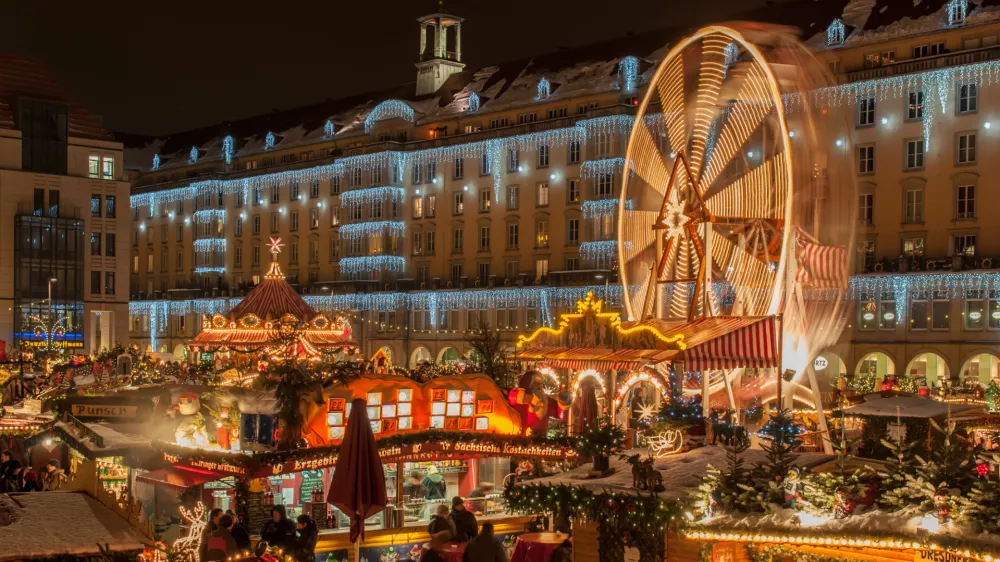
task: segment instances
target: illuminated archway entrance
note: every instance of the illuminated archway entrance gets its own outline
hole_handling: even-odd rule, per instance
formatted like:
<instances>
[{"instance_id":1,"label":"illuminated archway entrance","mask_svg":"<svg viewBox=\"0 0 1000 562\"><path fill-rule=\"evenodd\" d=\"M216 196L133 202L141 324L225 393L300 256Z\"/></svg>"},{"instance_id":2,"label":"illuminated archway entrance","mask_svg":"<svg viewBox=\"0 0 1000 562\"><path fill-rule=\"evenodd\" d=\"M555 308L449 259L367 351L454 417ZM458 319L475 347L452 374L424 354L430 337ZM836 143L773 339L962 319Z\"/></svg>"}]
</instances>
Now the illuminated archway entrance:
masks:
<instances>
[{"instance_id":1,"label":"illuminated archway entrance","mask_svg":"<svg viewBox=\"0 0 1000 562\"><path fill-rule=\"evenodd\" d=\"M871 352L864 356L859 362L855 370L855 378L850 382L850 386L861 392L871 392L875 390L880 382L890 375L895 376L896 372L893 359L883 352Z\"/></svg>"},{"instance_id":2,"label":"illuminated archway entrance","mask_svg":"<svg viewBox=\"0 0 1000 562\"><path fill-rule=\"evenodd\" d=\"M993 354L984 352L974 355L965 361L960 370L959 373L963 381L975 381L987 385L989 384L991 380L1000 378L1000 358Z\"/></svg>"},{"instance_id":3,"label":"illuminated archway entrance","mask_svg":"<svg viewBox=\"0 0 1000 562\"><path fill-rule=\"evenodd\" d=\"M929 387L940 387L950 376L950 374L947 363L941 355L933 352L925 352L913 358L908 365L905 374L914 380L918 385L923 384Z\"/></svg>"}]
</instances>

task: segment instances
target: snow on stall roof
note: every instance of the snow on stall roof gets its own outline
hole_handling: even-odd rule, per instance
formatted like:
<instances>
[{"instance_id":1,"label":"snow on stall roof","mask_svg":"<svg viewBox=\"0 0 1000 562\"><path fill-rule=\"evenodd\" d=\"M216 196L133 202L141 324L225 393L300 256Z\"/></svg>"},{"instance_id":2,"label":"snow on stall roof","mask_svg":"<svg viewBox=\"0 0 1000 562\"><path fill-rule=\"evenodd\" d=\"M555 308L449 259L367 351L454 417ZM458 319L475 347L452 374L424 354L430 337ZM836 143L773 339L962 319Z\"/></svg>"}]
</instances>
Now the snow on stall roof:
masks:
<instances>
[{"instance_id":1,"label":"snow on stall roof","mask_svg":"<svg viewBox=\"0 0 1000 562\"><path fill-rule=\"evenodd\" d=\"M98 545L106 545L116 551L141 549L146 539L136 531L123 519L86 494L74 492L46 492L38 493L0 494L0 510L8 513L13 520L9 525L0 525L0 560L12 560L48 557L66 554L78 555L99 553Z\"/></svg>"},{"instance_id":2,"label":"snow on stall roof","mask_svg":"<svg viewBox=\"0 0 1000 562\"><path fill-rule=\"evenodd\" d=\"M664 491L659 494L664 499L680 499L687 498L691 492L697 488L709 465L719 468L724 468L726 464L726 448L718 446L706 446L655 460L654 467L661 472ZM610 466L615 469L614 474L601 478L586 478L591 468L590 463L553 476L529 480L528 484L577 485L594 491L623 492L633 492L631 468L626 462L615 457L610 460ZM798 455L794 461L796 465L809 468L831 460L833 455L814 453L803 453ZM757 449L748 449L741 455L748 467L765 460L765 452ZM647 449L632 449L623 453L627 455L637 454L646 455Z\"/></svg>"},{"instance_id":3,"label":"snow on stall roof","mask_svg":"<svg viewBox=\"0 0 1000 562\"><path fill-rule=\"evenodd\" d=\"M960 414L964 417L986 413L984 406L967 404L950 404L936 400L912 395L896 395L884 397L877 393L864 395L865 402L845 409L845 415L866 416L895 417L899 407L899 416L907 418L937 418L947 416L949 412L953 415Z\"/></svg>"},{"instance_id":4,"label":"snow on stall roof","mask_svg":"<svg viewBox=\"0 0 1000 562\"><path fill-rule=\"evenodd\" d=\"M81 443L87 445L92 452L111 451L133 448L149 447L150 438L130 433L125 433L123 428L118 424L96 423L86 423L87 428L103 438L103 447L99 446L79 431L72 423L58 422L57 427L80 439Z\"/></svg>"}]
</instances>

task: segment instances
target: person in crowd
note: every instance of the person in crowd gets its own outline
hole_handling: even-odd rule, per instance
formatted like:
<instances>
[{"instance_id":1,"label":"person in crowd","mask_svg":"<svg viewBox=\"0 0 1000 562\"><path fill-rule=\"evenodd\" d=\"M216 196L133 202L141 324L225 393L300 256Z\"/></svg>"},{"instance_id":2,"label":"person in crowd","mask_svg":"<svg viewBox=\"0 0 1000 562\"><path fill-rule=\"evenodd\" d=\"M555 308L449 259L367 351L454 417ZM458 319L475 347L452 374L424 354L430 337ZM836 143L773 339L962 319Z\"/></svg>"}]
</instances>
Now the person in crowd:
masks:
<instances>
[{"instance_id":1,"label":"person in crowd","mask_svg":"<svg viewBox=\"0 0 1000 562\"><path fill-rule=\"evenodd\" d=\"M462 542L467 542L478 535L478 523L474 514L467 510L463 498L456 496L452 500L452 509L450 516L455 528L455 540Z\"/></svg>"},{"instance_id":2,"label":"person in crowd","mask_svg":"<svg viewBox=\"0 0 1000 562\"><path fill-rule=\"evenodd\" d=\"M572 562L573 558L572 551L572 543L570 539L567 539L560 544L553 552L550 562Z\"/></svg>"},{"instance_id":3,"label":"person in crowd","mask_svg":"<svg viewBox=\"0 0 1000 562\"><path fill-rule=\"evenodd\" d=\"M493 493L494 489L494 484L491 482L483 482L471 492L469 496L471 498L484 498L489 495Z\"/></svg>"},{"instance_id":4,"label":"person in crowd","mask_svg":"<svg viewBox=\"0 0 1000 562\"><path fill-rule=\"evenodd\" d=\"M5 450L0 455L0 493L13 492L20 491L20 476L19 474L21 466L19 462L13 458L13 452L9 450Z\"/></svg>"},{"instance_id":5,"label":"person in crowd","mask_svg":"<svg viewBox=\"0 0 1000 562\"><path fill-rule=\"evenodd\" d=\"M29 492L40 491L40 487L39 483L37 479L37 474L33 471L30 470L25 473L24 478L24 484L22 487L22 492Z\"/></svg>"},{"instance_id":6,"label":"person in crowd","mask_svg":"<svg viewBox=\"0 0 1000 562\"><path fill-rule=\"evenodd\" d=\"M261 540L265 541L271 546L285 550L289 550L294 547L296 532L295 524L287 517L285 507L281 505L272 506L271 513L271 518L263 526L260 533Z\"/></svg>"},{"instance_id":7,"label":"person in crowd","mask_svg":"<svg viewBox=\"0 0 1000 562\"><path fill-rule=\"evenodd\" d=\"M249 533L246 527L232 510L227 510L225 514L232 517L234 521L233 526L230 531L236 543L237 547L240 551L248 550L251 546L251 541Z\"/></svg>"},{"instance_id":8,"label":"person in crowd","mask_svg":"<svg viewBox=\"0 0 1000 562\"><path fill-rule=\"evenodd\" d=\"M234 518L230 515L222 514L222 509L213 509L213 514L216 510L221 514L217 521L215 530L211 532L210 536L204 545L206 552L206 557L201 559L208 562L221 562L226 560L237 553L238 549L236 542L231 533L231 529L235 522Z\"/></svg>"},{"instance_id":9,"label":"person in crowd","mask_svg":"<svg viewBox=\"0 0 1000 562\"><path fill-rule=\"evenodd\" d=\"M480 533L467 544L462 559L463 562L508 562L507 555L503 546L496 538L494 534L494 528L492 523L487 522L483 524Z\"/></svg>"},{"instance_id":10,"label":"person in crowd","mask_svg":"<svg viewBox=\"0 0 1000 562\"><path fill-rule=\"evenodd\" d=\"M445 499L446 495L446 484L444 478L439 472L435 465L431 465L426 476L421 483L426 492L426 499L430 500L441 499Z\"/></svg>"},{"instance_id":11,"label":"person in crowd","mask_svg":"<svg viewBox=\"0 0 1000 562\"><path fill-rule=\"evenodd\" d=\"M303 514L298 516L296 524L297 534L294 551L293 555L298 562L315 562L315 550L318 538L318 529L317 525L308 514Z\"/></svg>"},{"instance_id":12,"label":"person in crowd","mask_svg":"<svg viewBox=\"0 0 1000 562\"><path fill-rule=\"evenodd\" d=\"M421 550L419 558L420 562L445 562L445 558L440 551L443 546L452 539L453 535L448 531L441 531L436 534L432 534L431 539Z\"/></svg>"},{"instance_id":13,"label":"person in crowd","mask_svg":"<svg viewBox=\"0 0 1000 562\"><path fill-rule=\"evenodd\" d=\"M208 520L202 532L199 547L199 552L200 560L207 560L209 542L212 537L214 532L219 529L219 522L224 513L222 509L218 508L214 508L210 511Z\"/></svg>"},{"instance_id":14,"label":"person in crowd","mask_svg":"<svg viewBox=\"0 0 1000 562\"><path fill-rule=\"evenodd\" d=\"M421 484L423 477L420 471L415 470L410 473L410 481L405 484L403 492L408 501L425 499L426 495L426 490L422 484Z\"/></svg>"},{"instance_id":15,"label":"person in crowd","mask_svg":"<svg viewBox=\"0 0 1000 562\"><path fill-rule=\"evenodd\" d=\"M61 469L60 464L58 460L52 459L46 464L42 478L42 491L53 491L60 490L66 482L67 478L63 469Z\"/></svg>"},{"instance_id":16,"label":"person in crowd","mask_svg":"<svg viewBox=\"0 0 1000 562\"><path fill-rule=\"evenodd\" d=\"M454 523L449 517L449 510L447 505L443 504L439 504L436 509L436 514L432 517L428 527L428 533L433 537L442 532L447 531L449 534L449 539L456 536L456 528Z\"/></svg>"}]
</instances>

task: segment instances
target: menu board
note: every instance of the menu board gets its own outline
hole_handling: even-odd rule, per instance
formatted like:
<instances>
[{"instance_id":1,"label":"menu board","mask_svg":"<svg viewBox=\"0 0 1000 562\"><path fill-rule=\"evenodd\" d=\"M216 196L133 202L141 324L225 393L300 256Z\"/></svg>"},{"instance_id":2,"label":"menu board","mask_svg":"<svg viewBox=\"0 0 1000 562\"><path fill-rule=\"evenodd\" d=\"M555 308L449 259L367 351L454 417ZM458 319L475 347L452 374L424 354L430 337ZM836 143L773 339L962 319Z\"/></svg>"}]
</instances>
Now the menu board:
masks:
<instances>
[{"instance_id":1,"label":"menu board","mask_svg":"<svg viewBox=\"0 0 1000 562\"><path fill-rule=\"evenodd\" d=\"M311 511L310 515L315 522L318 528L323 529L327 529L327 523L326 519L327 515L327 505L323 502L315 502L311 504Z\"/></svg>"},{"instance_id":2,"label":"menu board","mask_svg":"<svg viewBox=\"0 0 1000 562\"><path fill-rule=\"evenodd\" d=\"M248 519L247 524L249 533L256 535L259 534L263 526L268 519L271 506L265 504L265 492L249 492L247 499Z\"/></svg>"}]
</instances>

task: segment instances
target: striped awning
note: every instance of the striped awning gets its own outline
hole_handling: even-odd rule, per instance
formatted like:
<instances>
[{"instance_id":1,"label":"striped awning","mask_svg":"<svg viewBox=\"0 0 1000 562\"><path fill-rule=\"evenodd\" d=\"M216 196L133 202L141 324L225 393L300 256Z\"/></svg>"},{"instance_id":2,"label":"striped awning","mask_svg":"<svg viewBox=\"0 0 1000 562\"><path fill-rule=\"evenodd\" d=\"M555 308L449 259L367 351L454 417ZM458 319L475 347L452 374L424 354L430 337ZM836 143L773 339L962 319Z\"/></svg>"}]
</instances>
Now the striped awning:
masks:
<instances>
[{"instance_id":1,"label":"striped awning","mask_svg":"<svg viewBox=\"0 0 1000 562\"><path fill-rule=\"evenodd\" d=\"M776 367L778 362L778 338L775 317L751 318L753 319L733 317L725 319L720 318L704 320L716 320L710 327L712 334L703 333L699 334L703 342L688 348L684 354L686 371L705 371L738 368L759 368Z\"/></svg>"},{"instance_id":2,"label":"striped awning","mask_svg":"<svg viewBox=\"0 0 1000 562\"><path fill-rule=\"evenodd\" d=\"M569 368L577 370L589 368L595 368L619 370L632 370L666 361L677 355L678 351L674 350L626 349L615 350L608 348L577 348L557 347L555 348L538 348L519 351L516 356L516 360L533 361L544 361L550 366L558 368Z\"/></svg>"}]
</instances>

